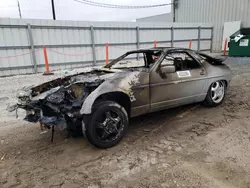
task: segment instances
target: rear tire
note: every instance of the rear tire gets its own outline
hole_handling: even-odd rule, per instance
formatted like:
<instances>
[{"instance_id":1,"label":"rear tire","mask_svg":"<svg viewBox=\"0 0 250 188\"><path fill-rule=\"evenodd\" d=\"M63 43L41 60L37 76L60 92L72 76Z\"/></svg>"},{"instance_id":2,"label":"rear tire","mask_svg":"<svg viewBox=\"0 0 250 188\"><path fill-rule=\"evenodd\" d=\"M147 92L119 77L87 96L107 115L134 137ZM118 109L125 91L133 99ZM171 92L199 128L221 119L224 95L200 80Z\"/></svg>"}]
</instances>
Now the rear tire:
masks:
<instances>
[{"instance_id":1,"label":"rear tire","mask_svg":"<svg viewBox=\"0 0 250 188\"><path fill-rule=\"evenodd\" d=\"M226 89L226 83L224 81L220 80L221 81L217 81L211 84L207 93L207 95L204 101L204 103L206 106L213 107L220 105L223 101L225 97Z\"/></svg>"},{"instance_id":2,"label":"rear tire","mask_svg":"<svg viewBox=\"0 0 250 188\"><path fill-rule=\"evenodd\" d=\"M101 101L94 105L92 112L92 114L84 117L83 126L83 130L84 134L89 142L94 146L103 149L112 147L119 143L125 134L127 130L129 124L129 120L128 115L124 107L117 103L112 101Z\"/></svg>"}]
</instances>

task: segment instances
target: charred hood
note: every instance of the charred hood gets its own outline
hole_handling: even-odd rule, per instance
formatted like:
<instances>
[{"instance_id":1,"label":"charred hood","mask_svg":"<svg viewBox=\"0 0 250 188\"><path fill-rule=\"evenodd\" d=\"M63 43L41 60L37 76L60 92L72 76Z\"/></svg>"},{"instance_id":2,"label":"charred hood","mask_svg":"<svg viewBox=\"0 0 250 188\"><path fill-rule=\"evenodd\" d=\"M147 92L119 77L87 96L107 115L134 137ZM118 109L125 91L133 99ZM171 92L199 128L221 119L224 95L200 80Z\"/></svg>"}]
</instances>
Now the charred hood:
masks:
<instances>
[{"instance_id":1,"label":"charred hood","mask_svg":"<svg viewBox=\"0 0 250 188\"><path fill-rule=\"evenodd\" d=\"M112 77L115 73L112 71L104 70L100 69L96 69L89 72L86 72L72 75L61 78L58 78L54 80L41 84L32 88L31 89L31 96L34 97L40 94L50 90L54 88L61 87L66 87L75 83L87 83L85 84L92 83L96 83L98 86L108 78Z\"/></svg>"}]
</instances>

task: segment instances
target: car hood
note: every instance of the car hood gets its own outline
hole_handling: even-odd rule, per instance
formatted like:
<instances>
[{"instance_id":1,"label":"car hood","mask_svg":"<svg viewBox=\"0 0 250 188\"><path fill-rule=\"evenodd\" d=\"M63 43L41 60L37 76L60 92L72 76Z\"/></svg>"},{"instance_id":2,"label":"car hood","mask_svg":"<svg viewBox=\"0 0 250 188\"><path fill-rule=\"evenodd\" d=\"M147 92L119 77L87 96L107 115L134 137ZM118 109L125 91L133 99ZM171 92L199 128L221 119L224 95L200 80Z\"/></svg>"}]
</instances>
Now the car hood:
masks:
<instances>
[{"instance_id":1,"label":"car hood","mask_svg":"<svg viewBox=\"0 0 250 188\"><path fill-rule=\"evenodd\" d=\"M48 95L57 91L62 87L67 87L73 84L80 83L92 83L92 82L100 85L103 82L107 80L115 80L120 79L123 77L125 77L131 73L131 71L117 69L113 69L101 68L99 69L94 69L90 71L71 75L60 78L55 79L48 82L43 83L34 87L28 86L30 87L25 87L20 90L19 90L17 95L19 98L22 97L28 97L34 100L44 99Z\"/></svg>"}]
</instances>

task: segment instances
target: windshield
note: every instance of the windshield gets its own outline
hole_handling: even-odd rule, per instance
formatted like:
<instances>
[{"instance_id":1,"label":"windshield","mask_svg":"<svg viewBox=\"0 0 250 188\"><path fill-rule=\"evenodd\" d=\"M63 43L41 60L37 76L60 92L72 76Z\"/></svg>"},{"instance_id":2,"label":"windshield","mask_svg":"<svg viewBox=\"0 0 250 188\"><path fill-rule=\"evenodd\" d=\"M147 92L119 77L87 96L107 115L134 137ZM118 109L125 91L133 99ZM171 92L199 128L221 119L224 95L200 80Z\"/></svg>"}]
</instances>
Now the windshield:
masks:
<instances>
[{"instance_id":1,"label":"windshield","mask_svg":"<svg viewBox=\"0 0 250 188\"><path fill-rule=\"evenodd\" d=\"M107 68L117 69L136 68L149 68L155 63L162 53L162 51L156 50L144 50L146 51L130 52L125 54L114 60L104 67Z\"/></svg>"}]
</instances>

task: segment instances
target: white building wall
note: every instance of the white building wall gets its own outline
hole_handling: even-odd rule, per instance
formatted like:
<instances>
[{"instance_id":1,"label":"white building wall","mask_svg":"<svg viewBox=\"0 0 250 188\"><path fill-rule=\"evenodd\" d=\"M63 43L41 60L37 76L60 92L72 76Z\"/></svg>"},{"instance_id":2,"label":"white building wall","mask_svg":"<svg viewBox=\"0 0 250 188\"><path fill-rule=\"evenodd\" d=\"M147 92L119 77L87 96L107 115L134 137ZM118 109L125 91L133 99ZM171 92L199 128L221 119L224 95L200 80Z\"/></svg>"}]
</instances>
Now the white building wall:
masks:
<instances>
[{"instance_id":1,"label":"white building wall","mask_svg":"<svg viewBox=\"0 0 250 188\"><path fill-rule=\"evenodd\" d=\"M242 27L250 27L250 0L179 0L179 6L176 12L176 18L177 22L181 22L194 23L198 22L201 23L211 23L214 27L214 35L213 44L214 42L213 48L216 52L221 50L223 31L224 22L237 21L242 21Z\"/></svg>"},{"instance_id":2,"label":"white building wall","mask_svg":"<svg viewBox=\"0 0 250 188\"><path fill-rule=\"evenodd\" d=\"M221 50L223 30L224 22L238 21L242 21L242 27L250 27L250 0L179 0L179 5L176 11L176 22L185 23L208 23L213 25L214 27L213 50L217 51ZM158 15L150 17L142 18L138 19L138 21L141 20L144 22L161 22L163 19L158 19ZM169 13L164 15L173 15ZM160 14L159 17L163 17Z\"/></svg>"}]
</instances>

